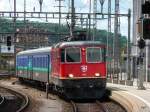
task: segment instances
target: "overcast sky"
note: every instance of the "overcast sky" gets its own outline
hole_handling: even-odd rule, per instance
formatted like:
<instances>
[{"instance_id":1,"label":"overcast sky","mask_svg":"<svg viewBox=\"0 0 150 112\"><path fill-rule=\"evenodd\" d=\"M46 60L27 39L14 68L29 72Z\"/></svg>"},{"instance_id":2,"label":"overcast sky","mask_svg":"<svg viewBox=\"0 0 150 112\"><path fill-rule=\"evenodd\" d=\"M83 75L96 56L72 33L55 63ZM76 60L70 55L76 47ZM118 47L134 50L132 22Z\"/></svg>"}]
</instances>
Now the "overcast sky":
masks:
<instances>
[{"instance_id":1,"label":"overcast sky","mask_svg":"<svg viewBox=\"0 0 150 112\"><path fill-rule=\"evenodd\" d=\"M55 6L58 6L58 2L55 1L57 0L43 0L43 12L53 12L58 11L58 8ZM75 4L76 12L88 12L89 10L89 1L91 0L75 0ZM13 1L15 0L0 0L0 11L13 11ZM132 0L120 0L120 13L128 13L128 9L131 8L132 10ZM40 10L39 7L39 0L26 0L26 10L29 11L33 11L34 6L35 7L35 11L39 11ZM122 18L120 19L121 21L121 30L120 30L123 35L127 35L127 18ZM17 11L24 11L24 0L16 0L17 4ZM98 25L97 27L101 29L107 29L107 20L101 20L103 21L98 21ZM68 0L64 0L66 1L62 2L62 5L65 6L62 10L67 12L68 8ZM104 12L108 13L107 12L107 1L109 0L105 0L104 7ZM114 1L116 0L112 0L112 13L114 13ZM101 0L98 0L98 10L100 13L100 9L101 7L99 1ZM112 31L114 28L114 23L112 20ZM39 20L45 22L45 19L41 20L41 19Z\"/></svg>"}]
</instances>

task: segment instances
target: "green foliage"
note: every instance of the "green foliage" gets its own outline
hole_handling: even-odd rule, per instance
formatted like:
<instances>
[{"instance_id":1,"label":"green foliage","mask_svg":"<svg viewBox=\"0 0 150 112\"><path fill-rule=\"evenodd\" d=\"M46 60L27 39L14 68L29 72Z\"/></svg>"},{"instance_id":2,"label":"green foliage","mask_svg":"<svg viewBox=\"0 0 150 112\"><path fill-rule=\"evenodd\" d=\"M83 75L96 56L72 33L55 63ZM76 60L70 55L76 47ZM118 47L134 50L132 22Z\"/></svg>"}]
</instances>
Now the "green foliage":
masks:
<instances>
[{"instance_id":1,"label":"green foliage","mask_svg":"<svg viewBox=\"0 0 150 112\"><path fill-rule=\"evenodd\" d=\"M43 29L51 33L53 33L60 34L58 33L65 34L69 34L69 27L68 29L67 25L61 25L61 27L59 27L59 25L55 23L43 23L39 22L27 21L24 23L24 21L18 20L16 22L16 28L30 27ZM13 20L9 19L5 19L1 18L0 21L0 33L14 33L14 30L15 32L13 25L14 27ZM105 45L107 42L107 38L108 32L105 30L97 30L96 33L95 40L103 42ZM121 48L125 48L126 46L127 40L125 36L121 36L121 33L120 36L120 42ZM108 38L109 40L109 47L112 48L113 46L113 42L114 34L112 33L110 33L110 37ZM57 42L61 39L60 38L59 36L50 36L50 41ZM78 30L82 30L81 28L77 27L75 28ZM93 32L92 29L91 32ZM83 29L86 30L88 29Z\"/></svg>"}]
</instances>

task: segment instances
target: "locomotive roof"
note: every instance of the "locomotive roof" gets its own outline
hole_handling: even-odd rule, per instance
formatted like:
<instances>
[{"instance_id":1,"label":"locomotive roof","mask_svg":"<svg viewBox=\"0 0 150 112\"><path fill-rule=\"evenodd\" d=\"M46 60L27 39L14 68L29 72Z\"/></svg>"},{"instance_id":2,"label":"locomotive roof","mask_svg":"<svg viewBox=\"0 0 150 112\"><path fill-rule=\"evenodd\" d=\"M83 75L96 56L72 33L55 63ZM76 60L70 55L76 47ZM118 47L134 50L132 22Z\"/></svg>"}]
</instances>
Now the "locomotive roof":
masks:
<instances>
[{"instance_id":1,"label":"locomotive roof","mask_svg":"<svg viewBox=\"0 0 150 112\"><path fill-rule=\"evenodd\" d=\"M72 41L68 42L63 42L59 43L54 46L54 47L58 48L56 47L62 47L73 46L77 46L88 45L86 46L91 45L103 45L104 46L104 44L103 44L99 41Z\"/></svg>"},{"instance_id":2,"label":"locomotive roof","mask_svg":"<svg viewBox=\"0 0 150 112\"><path fill-rule=\"evenodd\" d=\"M104 46L104 44L103 44L99 41L70 41L68 42L62 42L57 44L53 46L55 48L71 46L81 46L86 45L84 46L88 45L86 46L91 45L100 45ZM18 53L17 55L29 54L38 53L51 52L49 51L53 48L51 47L44 47L46 48L41 48L28 50L24 51Z\"/></svg>"},{"instance_id":3,"label":"locomotive roof","mask_svg":"<svg viewBox=\"0 0 150 112\"><path fill-rule=\"evenodd\" d=\"M52 47L44 47L46 48L41 48L28 50L19 52L17 55L29 54L33 53L31 54L36 53L41 53L50 52L51 48Z\"/></svg>"}]
</instances>

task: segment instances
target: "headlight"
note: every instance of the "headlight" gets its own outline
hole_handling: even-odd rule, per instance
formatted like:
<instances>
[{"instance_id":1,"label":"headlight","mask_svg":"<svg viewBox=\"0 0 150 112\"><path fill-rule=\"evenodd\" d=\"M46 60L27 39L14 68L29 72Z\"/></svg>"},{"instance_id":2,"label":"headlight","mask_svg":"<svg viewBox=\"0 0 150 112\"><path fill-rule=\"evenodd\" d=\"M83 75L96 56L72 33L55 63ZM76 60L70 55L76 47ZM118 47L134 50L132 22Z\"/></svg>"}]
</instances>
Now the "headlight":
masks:
<instances>
[{"instance_id":1,"label":"headlight","mask_svg":"<svg viewBox=\"0 0 150 112\"><path fill-rule=\"evenodd\" d=\"M98 77L101 75L99 73L95 73L95 76Z\"/></svg>"},{"instance_id":2,"label":"headlight","mask_svg":"<svg viewBox=\"0 0 150 112\"><path fill-rule=\"evenodd\" d=\"M67 75L71 78L73 78L75 76L72 74Z\"/></svg>"}]
</instances>

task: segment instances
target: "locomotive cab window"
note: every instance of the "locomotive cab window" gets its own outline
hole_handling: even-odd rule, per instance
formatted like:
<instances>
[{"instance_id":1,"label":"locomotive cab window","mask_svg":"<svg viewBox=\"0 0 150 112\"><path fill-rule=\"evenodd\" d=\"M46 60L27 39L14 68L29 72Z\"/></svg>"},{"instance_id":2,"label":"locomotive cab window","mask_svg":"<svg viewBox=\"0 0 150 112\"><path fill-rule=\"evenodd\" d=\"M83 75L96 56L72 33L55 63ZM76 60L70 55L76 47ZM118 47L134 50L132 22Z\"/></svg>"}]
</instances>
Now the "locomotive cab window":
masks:
<instances>
[{"instance_id":1,"label":"locomotive cab window","mask_svg":"<svg viewBox=\"0 0 150 112\"><path fill-rule=\"evenodd\" d=\"M65 52L66 50L65 54L66 60L66 62L73 62L77 63L81 62L81 52L80 48L74 47L69 47L71 48L66 48Z\"/></svg>"},{"instance_id":2,"label":"locomotive cab window","mask_svg":"<svg viewBox=\"0 0 150 112\"><path fill-rule=\"evenodd\" d=\"M103 62L106 62L106 49L104 47L102 50L102 54Z\"/></svg>"},{"instance_id":3,"label":"locomotive cab window","mask_svg":"<svg viewBox=\"0 0 150 112\"><path fill-rule=\"evenodd\" d=\"M87 62L97 63L98 62L102 62L103 58L102 57L102 53L101 48L97 47L88 47L87 50L87 55L86 53L87 57L86 55L87 59Z\"/></svg>"},{"instance_id":4,"label":"locomotive cab window","mask_svg":"<svg viewBox=\"0 0 150 112\"><path fill-rule=\"evenodd\" d=\"M65 49L61 49L61 62L65 62Z\"/></svg>"}]
</instances>

